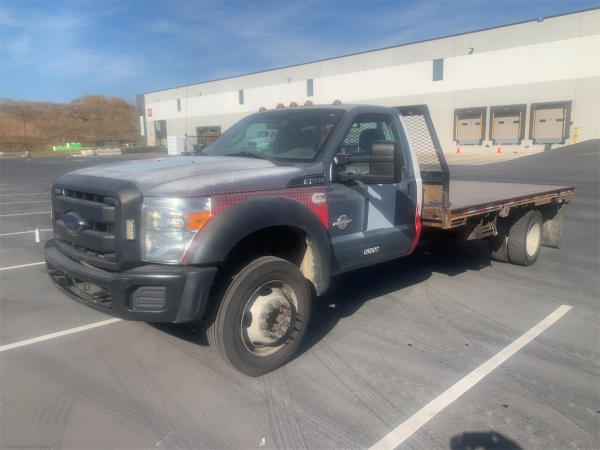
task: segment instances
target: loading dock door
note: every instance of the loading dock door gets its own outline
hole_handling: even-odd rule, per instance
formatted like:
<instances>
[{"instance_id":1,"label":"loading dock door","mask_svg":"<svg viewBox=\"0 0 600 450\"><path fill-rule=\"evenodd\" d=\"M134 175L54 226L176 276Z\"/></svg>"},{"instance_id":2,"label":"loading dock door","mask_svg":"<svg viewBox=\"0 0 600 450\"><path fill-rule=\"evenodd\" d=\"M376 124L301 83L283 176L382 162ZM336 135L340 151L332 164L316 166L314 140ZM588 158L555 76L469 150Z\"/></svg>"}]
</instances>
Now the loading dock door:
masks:
<instances>
[{"instance_id":1,"label":"loading dock door","mask_svg":"<svg viewBox=\"0 0 600 450\"><path fill-rule=\"evenodd\" d=\"M492 117L492 138L495 143L504 144L514 144L519 143L521 132L522 120L520 112L510 112L508 113L494 113Z\"/></svg>"},{"instance_id":2,"label":"loading dock door","mask_svg":"<svg viewBox=\"0 0 600 450\"><path fill-rule=\"evenodd\" d=\"M456 119L456 131L457 141L461 144L478 144L482 141L483 131L483 119L482 114L472 115L468 115L457 114Z\"/></svg>"},{"instance_id":3,"label":"loading dock door","mask_svg":"<svg viewBox=\"0 0 600 450\"><path fill-rule=\"evenodd\" d=\"M213 142L221 135L221 126L209 126L207 127L196 127L197 135L197 142L200 149L204 149Z\"/></svg>"},{"instance_id":4,"label":"loading dock door","mask_svg":"<svg viewBox=\"0 0 600 450\"><path fill-rule=\"evenodd\" d=\"M566 115L566 107L553 107L549 108L541 108L535 109L533 117L533 136L534 142L543 144L550 143L562 143L565 137Z\"/></svg>"}]
</instances>

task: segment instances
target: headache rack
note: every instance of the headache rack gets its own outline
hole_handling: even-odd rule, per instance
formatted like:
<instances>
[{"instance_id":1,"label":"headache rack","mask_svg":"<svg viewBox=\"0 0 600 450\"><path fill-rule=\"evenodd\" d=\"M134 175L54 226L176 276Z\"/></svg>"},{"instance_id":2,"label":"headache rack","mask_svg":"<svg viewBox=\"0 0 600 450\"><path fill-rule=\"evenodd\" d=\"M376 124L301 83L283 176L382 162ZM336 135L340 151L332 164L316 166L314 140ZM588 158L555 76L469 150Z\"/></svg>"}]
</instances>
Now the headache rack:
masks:
<instances>
[{"instance_id":1,"label":"headache rack","mask_svg":"<svg viewBox=\"0 0 600 450\"><path fill-rule=\"evenodd\" d=\"M441 148L427 105L415 105L411 106L399 106L395 108L403 119L408 132L408 137L413 144L419 164L423 186L423 205L421 219L423 226L434 225L441 226L445 228L450 225L450 197L449 192L450 178L449 169Z\"/></svg>"}]
</instances>

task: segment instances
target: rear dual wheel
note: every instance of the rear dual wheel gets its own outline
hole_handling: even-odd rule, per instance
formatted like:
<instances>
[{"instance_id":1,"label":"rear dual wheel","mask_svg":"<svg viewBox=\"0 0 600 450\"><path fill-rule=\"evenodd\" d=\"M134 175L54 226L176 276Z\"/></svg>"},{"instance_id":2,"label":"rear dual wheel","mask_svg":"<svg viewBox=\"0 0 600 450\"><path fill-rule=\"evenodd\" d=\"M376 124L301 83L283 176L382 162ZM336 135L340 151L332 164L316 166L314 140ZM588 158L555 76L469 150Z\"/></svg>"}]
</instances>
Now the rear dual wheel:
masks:
<instances>
[{"instance_id":1,"label":"rear dual wheel","mask_svg":"<svg viewBox=\"0 0 600 450\"><path fill-rule=\"evenodd\" d=\"M511 226L508 237L508 255L511 263L524 266L532 265L537 260L540 250L543 237L543 218L541 213L536 210L530 210L521 217Z\"/></svg>"},{"instance_id":2,"label":"rear dual wheel","mask_svg":"<svg viewBox=\"0 0 600 450\"><path fill-rule=\"evenodd\" d=\"M509 262L517 265L528 266L533 264L538 258L543 238L543 218L540 212L536 210L530 210L523 215L509 226L505 225L499 225L498 235L489 239L491 258L496 261L503 262Z\"/></svg>"},{"instance_id":3,"label":"rear dual wheel","mask_svg":"<svg viewBox=\"0 0 600 450\"><path fill-rule=\"evenodd\" d=\"M220 299L214 304L207 333L208 342L218 355L234 368L250 376L258 376L275 369L292 359L305 333L310 314L311 296L307 281L296 266L283 259L267 256L252 261L233 276Z\"/></svg>"}]
</instances>

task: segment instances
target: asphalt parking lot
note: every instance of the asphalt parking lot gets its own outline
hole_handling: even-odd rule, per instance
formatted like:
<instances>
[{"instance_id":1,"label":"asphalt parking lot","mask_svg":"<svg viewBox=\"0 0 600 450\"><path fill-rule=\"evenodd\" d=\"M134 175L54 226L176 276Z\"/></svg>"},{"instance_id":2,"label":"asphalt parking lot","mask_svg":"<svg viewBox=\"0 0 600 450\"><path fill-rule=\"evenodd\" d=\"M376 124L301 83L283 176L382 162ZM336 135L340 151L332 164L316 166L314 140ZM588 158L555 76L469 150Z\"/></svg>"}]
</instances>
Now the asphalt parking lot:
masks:
<instances>
[{"instance_id":1,"label":"asphalt parking lot","mask_svg":"<svg viewBox=\"0 0 600 450\"><path fill-rule=\"evenodd\" d=\"M538 263L527 268L489 261L486 243L448 244L420 248L413 256L336 277L328 293L316 301L314 319L301 355L285 367L259 378L249 378L227 368L211 353L198 326L153 325L122 321L14 348L2 348L0 355L0 448L365 448L377 442L438 396L563 305L573 308L403 441L400 448L538 448L600 448L600 291L599 142L595 141L495 164L471 166L456 164L451 167L454 178L465 179L576 185L576 197L567 207L562 249L542 248ZM113 159L107 158L0 160L0 346L103 321L110 318L69 299L53 287L43 269L43 241L51 238L49 192L52 181L63 172ZM40 243L36 243L34 229L40 229Z\"/></svg>"}]
</instances>

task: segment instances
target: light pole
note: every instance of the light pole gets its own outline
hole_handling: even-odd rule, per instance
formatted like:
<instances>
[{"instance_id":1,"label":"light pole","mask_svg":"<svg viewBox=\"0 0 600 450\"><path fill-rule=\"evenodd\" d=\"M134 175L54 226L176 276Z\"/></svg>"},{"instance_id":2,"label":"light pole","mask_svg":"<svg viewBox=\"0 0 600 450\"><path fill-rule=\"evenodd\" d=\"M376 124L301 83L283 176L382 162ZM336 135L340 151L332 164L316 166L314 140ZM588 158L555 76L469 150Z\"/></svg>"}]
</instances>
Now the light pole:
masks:
<instances>
[{"instance_id":1,"label":"light pole","mask_svg":"<svg viewBox=\"0 0 600 450\"><path fill-rule=\"evenodd\" d=\"M26 123L25 110L23 107L22 110L23 125L24 131L24 137L25 151L28 151L28 147L26 129Z\"/></svg>"}]
</instances>

